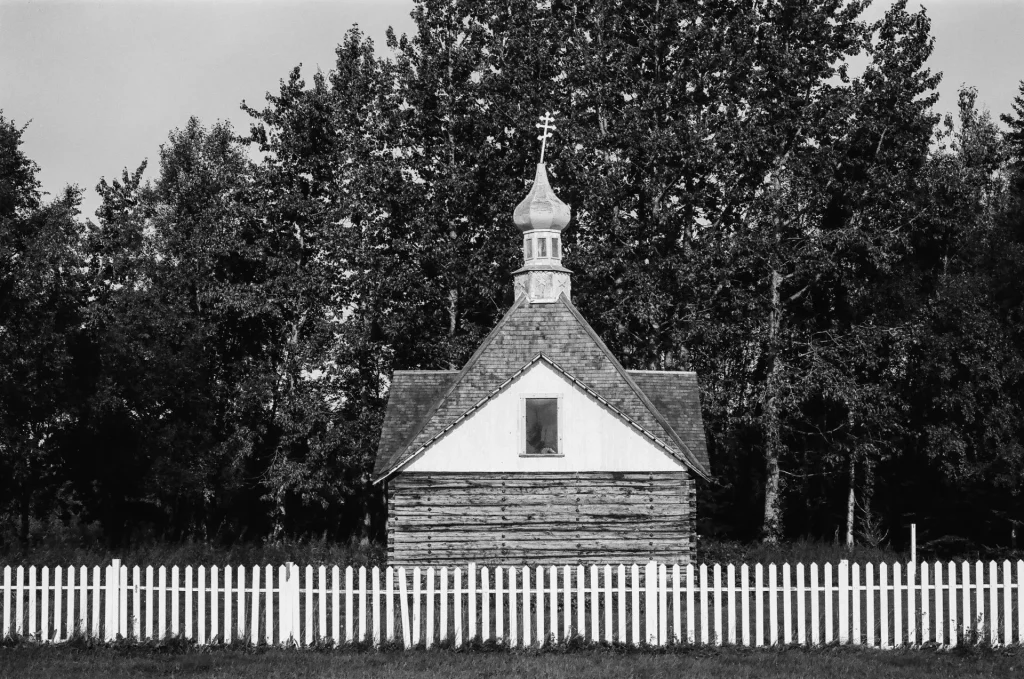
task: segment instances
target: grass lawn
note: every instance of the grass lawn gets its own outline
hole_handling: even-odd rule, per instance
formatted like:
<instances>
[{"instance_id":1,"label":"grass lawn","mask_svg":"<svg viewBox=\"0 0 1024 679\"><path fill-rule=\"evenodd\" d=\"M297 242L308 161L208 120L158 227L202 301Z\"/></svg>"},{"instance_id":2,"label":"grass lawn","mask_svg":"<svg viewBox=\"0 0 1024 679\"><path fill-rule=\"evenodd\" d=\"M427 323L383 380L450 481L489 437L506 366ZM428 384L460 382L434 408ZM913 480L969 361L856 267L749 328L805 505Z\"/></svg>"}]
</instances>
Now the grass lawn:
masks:
<instances>
[{"instance_id":1,"label":"grass lawn","mask_svg":"<svg viewBox=\"0 0 1024 679\"><path fill-rule=\"evenodd\" d=\"M539 652L468 652L436 651L348 652L223 649L164 652L142 648L104 648L82 649L22 645L0 647L0 678L67 677L231 677L388 677L401 678L496 677L563 678L588 677L614 679L667 677L693 679L705 677L751 678L888 677L1024 677L1024 650L995 651L982 649L967 653L924 650L887 652L845 648L768 650L727 649L661 653L649 652L622 653L607 649Z\"/></svg>"}]
</instances>

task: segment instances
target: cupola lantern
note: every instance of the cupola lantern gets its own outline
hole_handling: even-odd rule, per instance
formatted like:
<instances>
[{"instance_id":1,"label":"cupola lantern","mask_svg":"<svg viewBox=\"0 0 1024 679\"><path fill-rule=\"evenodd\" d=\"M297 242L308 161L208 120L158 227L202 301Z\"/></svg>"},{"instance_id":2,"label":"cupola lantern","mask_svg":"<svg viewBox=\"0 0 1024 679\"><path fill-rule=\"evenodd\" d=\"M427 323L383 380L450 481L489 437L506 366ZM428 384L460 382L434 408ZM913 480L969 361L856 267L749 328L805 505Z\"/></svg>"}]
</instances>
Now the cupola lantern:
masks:
<instances>
[{"instance_id":1,"label":"cupola lantern","mask_svg":"<svg viewBox=\"0 0 1024 679\"><path fill-rule=\"evenodd\" d=\"M514 273L515 296L528 295L530 302L548 302L557 300L560 294L570 297L570 271L562 266L562 245L561 232L569 223L571 216L570 207L556 196L549 183L543 158L547 138L551 130L555 129L550 113L541 118L542 124L536 125L544 131L538 138L542 141L541 162L537 164L534 183L527 197L514 209L513 220L523 234L523 250L524 266Z\"/></svg>"}]
</instances>

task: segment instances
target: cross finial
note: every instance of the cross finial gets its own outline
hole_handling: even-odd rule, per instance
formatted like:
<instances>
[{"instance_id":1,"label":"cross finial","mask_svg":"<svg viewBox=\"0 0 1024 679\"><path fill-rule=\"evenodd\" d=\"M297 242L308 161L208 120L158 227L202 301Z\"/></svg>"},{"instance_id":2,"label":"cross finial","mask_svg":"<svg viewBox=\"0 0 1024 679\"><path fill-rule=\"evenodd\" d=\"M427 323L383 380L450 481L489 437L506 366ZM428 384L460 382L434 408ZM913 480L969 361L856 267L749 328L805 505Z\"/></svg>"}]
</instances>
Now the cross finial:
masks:
<instances>
[{"instance_id":1,"label":"cross finial","mask_svg":"<svg viewBox=\"0 0 1024 679\"><path fill-rule=\"evenodd\" d=\"M540 163L543 165L547 139L551 136L549 132L557 129L552 123L554 122L554 118L551 113L546 111L544 115L540 117L541 123L536 124L535 127L542 128L542 134L537 137L542 143L540 158Z\"/></svg>"}]
</instances>

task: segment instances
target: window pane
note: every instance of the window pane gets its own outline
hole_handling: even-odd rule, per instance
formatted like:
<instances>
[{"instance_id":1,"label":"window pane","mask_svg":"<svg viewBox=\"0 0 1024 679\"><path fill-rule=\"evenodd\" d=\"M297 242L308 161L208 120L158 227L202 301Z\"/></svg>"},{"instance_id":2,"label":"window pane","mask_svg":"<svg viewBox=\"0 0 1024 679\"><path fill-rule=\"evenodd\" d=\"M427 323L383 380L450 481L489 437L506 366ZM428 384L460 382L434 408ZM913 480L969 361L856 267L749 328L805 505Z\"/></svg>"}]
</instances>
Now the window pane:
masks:
<instances>
[{"instance_id":1,"label":"window pane","mask_svg":"<svg viewBox=\"0 0 1024 679\"><path fill-rule=\"evenodd\" d=\"M525 242L525 259L533 259L533 238L527 238Z\"/></svg>"},{"instance_id":2,"label":"window pane","mask_svg":"<svg viewBox=\"0 0 1024 679\"><path fill-rule=\"evenodd\" d=\"M526 398L526 454L546 455L558 454L557 408L558 400L554 398Z\"/></svg>"},{"instance_id":3,"label":"window pane","mask_svg":"<svg viewBox=\"0 0 1024 679\"><path fill-rule=\"evenodd\" d=\"M547 238L537 238L538 250L538 257L547 257L546 248Z\"/></svg>"},{"instance_id":4,"label":"window pane","mask_svg":"<svg viewBox=\"0 0 1024 679\"><path fill-rule=\"evenodd\" d=\"M554 258L560 258L559 249L559 239L556 237L551 239L551 256Z\"/></svg>"}]
</instances>

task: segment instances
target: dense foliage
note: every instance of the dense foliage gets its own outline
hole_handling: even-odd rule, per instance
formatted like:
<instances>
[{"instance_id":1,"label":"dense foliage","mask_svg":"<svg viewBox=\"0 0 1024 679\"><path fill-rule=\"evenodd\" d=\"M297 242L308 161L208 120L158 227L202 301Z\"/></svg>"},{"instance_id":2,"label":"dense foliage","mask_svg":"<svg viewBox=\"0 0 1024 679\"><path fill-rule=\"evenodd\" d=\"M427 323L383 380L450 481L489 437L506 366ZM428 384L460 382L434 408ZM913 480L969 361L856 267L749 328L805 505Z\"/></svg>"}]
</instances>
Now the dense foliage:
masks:
<instances>
[{"instance_id":1,"label":"dense foliage","mask_svg":"<svg viewBox=\"0 0 1024 679\"><path fill-rule=\"evenodd\" d=\"M386 58L355 28L338 47L335 69L305 82L296 68L260 108L243 105L254 121L247 135L192 119L161 147L158 178L143 183L143 167L97 187L104 201L93 222L79 218L77 189L44 202L33 163L19 150L24 129L0 116L0 511L23 545L55 526L97 526L111 546L152 539L232 542L316 535L335 540L377 536L384 508L369 475L393 369L459 367L512 301L510 275L520 256L511 210L527 190L537 152L534 122L542 110L557 111L558 134L547 155L553 185L574 210L564 249L577 304L627 368L697 370L715 481L700 490L700 532L741 539L810 537L899 547L909 521L934 545L1015 545L1024 505L1024 90L1001 130L965 87L955 116L936 115L928 17L899 3L875 23L860 20L864 2L775 0L680 2L419 0L414 36L390 36Z\"/></svg>"}]
</instances>

